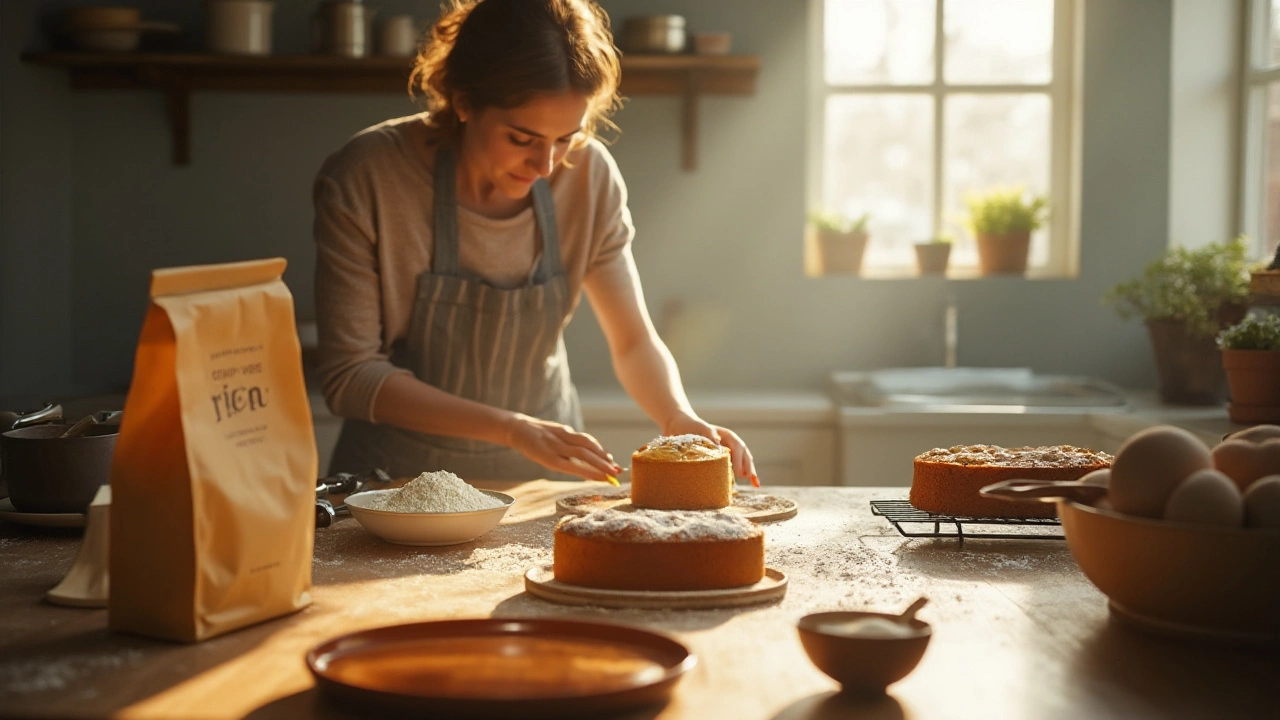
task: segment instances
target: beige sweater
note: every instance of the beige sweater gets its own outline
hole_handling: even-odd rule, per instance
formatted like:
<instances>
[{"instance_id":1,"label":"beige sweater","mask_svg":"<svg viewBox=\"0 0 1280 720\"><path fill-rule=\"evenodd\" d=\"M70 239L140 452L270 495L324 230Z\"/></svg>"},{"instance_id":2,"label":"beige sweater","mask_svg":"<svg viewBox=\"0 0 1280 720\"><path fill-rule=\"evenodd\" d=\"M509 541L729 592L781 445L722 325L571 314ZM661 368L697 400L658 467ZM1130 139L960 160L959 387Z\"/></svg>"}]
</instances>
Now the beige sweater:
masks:
<instances>
[{"instance_id":1,"label":"beige sweater","mask_svg":"<svg viewBox=\"0 0 1280 720\"><path fill-rule=\"evenodd\" d=\"M319 373L328 408L339 416L371 420L375 396L388 375L410 372L389 362L393 347L404 340L410 320L418 275L431 267L433 244L432 220L434 149L429 142L424 113L385 122L360 132L326 160L314 182L314 237L317 245L316 310L319 329ZM586 277L624 259L634 232L626 200L626 189L613 158L602 144L593 139L567 156L572 167L561 165L549 178L556 209L562 260L575 308ZM460 260L464 270L498 287L518 287L533 273L538 253L535 220L531 206L512 218L492 219L462 208L458 209Z\"/></svg>"}]
</instances>

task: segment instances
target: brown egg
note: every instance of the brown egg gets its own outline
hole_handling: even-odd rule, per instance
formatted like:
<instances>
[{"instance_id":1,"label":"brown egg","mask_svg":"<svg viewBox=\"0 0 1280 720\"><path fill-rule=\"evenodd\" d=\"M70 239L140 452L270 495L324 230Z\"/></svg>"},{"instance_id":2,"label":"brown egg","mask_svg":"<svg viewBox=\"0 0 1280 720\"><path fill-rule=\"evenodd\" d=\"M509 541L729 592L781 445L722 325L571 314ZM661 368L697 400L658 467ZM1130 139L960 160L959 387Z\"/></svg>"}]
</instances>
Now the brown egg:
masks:
<instances>
[{"instance_id":1,"label":"brown egg","mask_svg":"<svg viewBox=\"0 0 1280 720\"><path fill-rule=\"evenodd\" d=\"M1242 528L1244 520L1244 506L1243 497L1233 481L1220 471L1212 469L1202 469L1191 474L1176 487L1169 499L1164 511L1165 520L1186 523Z\"/></svg>"},{"instance_id":2,"label":"brown egg","mask_svg":"<svg viewBox=\"0 0 1280 720\"><path fill-rule=\"evenodd\" d=\"M1280 475L1272 475L1261 478L1254 482L1244 494L1245 523L1246 527L1280 529Z\"/></svg>"},{"instance_id":3,"label":"brown egg","mask_svg":"<svg viewBox=\"0 0 1280 720\"><path fill-rule=\"evenodd\" d=\"M1280 426L1276 425L1258 425L1243 430L1231 433L1225 440L1243 440L1258 443L1275 438L1280 438Z\"/></svg>"},{"instance_id":4,"label":"brown egg","mask_svg":"<svg viewBox=\"0 0 1280 720\"><path fill-rule=\"evenodd\" d=\"M1194 435L1183 429L1171 426L1156 426L1138 432L1125 441L1118 451L1112 464L1108 497L1118 512L1153 518L1162 518L1167 503L1175 488L1186 478L1198 470L1212 468L1212 458L1209 448Z\"/></svg>"},{"instance_id":5,"label":"brown egg","mask_svg":"<svg viewBox=\"0 0 1280 720\"><path fill-rule=\"evenodd\" d=\"M1078 482L1085 484L1109 487L1111 479L1111 472L1110 468L1102 468L1091 472L1079 478Z\"/></svg>"},{"instance_id":6,"label":"brown egg","mask_svg":"<svg viewBox=\"0 0 1280 720\"><path fill-rule=\"evenodd\" d=\"M1280 438L1276 438L1254 441L1232 437L1216 446L1212 452L1214 466L1231 478L1243 493L1256 480L1261 477L1280 473Z\"/></svg>"}]
</instances>

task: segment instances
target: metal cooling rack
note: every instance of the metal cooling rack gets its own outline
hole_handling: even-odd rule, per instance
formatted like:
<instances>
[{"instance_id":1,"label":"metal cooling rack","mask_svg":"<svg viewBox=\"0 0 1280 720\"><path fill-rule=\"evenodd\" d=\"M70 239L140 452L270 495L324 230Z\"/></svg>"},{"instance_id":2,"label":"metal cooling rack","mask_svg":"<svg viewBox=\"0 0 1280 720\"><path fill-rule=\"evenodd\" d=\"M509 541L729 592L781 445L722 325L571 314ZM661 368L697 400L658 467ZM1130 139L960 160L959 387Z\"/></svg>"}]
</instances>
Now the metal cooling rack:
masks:
<instances>
[{"instance_id":1,"label":"metal cooling rack","mask_svg":"<svg viewBox=\"0 0 1280 720\"><path fill-rule=\"evenodd\" d=\"M916 509L906 500L874 500L870 502L873 514L885 517L903 537L921 538L955 537L962 541L966 538L1007 539L1064 539L1062 532L1051 534L1043 532L1013 533L966 530L964 526L1015 526L1025 528L1060 528L1062 523L1056 518L986 518L942 515ZM908 530L904 525L913 527L933 525L933 530ZM944 529L944 526L954 526L954 530Z\"/></svg>"}]
</instances>

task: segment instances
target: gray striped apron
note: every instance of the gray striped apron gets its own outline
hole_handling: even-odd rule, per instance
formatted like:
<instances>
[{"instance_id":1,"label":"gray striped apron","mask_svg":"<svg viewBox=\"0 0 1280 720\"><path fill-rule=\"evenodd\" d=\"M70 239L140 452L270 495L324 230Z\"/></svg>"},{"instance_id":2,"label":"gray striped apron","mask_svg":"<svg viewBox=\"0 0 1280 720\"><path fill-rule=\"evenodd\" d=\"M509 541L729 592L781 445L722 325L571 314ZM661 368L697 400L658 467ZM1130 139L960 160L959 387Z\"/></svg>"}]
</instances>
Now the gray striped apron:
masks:
<instances>
[{"instance_id":1,"label":"gray striped apron","mask_svg":"<svg viewBox=\"0 0 1280 720\"><path fill-rule=\"evenodd\" d=\"M541 254L529 283L515 289L500 289L464 272L460 264L456 201L456 157L452 147L438 149L434 174L434 245L432 267L419 275L407 338L392 351L392 363L410 369L420 380L460 397L583 429L578 395L571 381L562 333L573 307L561 262L559 238L550 186L542 177L532 187L533 209L542 244ZM447 470L466 480L578 479L546 469L512 448L471 439L423 434L392 426L348 418L344 423L330 466L330 472L362 472L378 466L396 477L413 477L424 471Z\"/></svg>"}]
</instances>

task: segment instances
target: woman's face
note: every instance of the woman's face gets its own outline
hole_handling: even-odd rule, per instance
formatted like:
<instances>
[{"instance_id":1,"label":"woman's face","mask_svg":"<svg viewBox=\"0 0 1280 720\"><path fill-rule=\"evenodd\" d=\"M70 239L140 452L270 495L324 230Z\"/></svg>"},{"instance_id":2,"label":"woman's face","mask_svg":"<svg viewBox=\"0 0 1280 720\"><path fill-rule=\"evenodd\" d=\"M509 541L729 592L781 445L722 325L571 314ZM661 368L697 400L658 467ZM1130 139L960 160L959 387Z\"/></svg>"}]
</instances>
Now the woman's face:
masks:
<instances>
[{"instance_id":1,"label":"woman's face","mask_svg":"<svg viewBox=\"0 0 1280 720\"><path fill-rule=\"evenodd\" d=\"M514 108L489 107L471 113L463 101L455 105L459 119L466 123L462 136L461 157L471 175L500 195L513 200L526 198L537 178L548 176L563 158L581 131L586 120L589 103L587 96L574 90L561 93L543 93Z\"/></svg>"}]
</instances>

